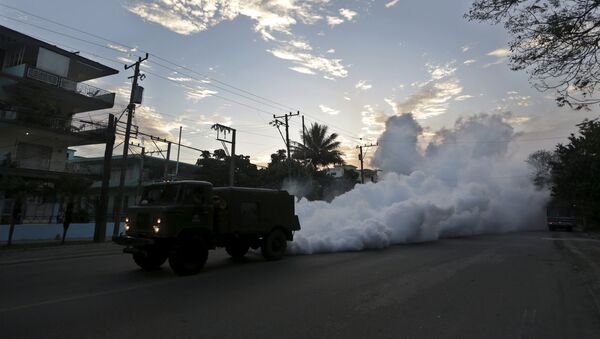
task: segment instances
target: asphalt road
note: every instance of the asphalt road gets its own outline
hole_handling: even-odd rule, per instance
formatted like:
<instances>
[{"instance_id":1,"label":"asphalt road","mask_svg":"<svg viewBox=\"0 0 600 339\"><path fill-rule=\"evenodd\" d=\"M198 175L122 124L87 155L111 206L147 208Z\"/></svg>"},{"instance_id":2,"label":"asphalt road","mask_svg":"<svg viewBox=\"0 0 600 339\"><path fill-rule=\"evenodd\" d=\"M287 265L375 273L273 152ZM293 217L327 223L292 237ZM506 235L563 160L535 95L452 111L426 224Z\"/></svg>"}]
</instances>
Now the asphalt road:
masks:
<instances>
[{"instance_id":1,"label":"asphalt road","mask_svg":"<svg viewBox=\"0 0 600 339\"><path fill-rule=\"evenodd\" d=\"M430 243L391 247L386 250L287 257L277 262L266 262L256 255L241 263L234 263L221 252L213 252L203 273L192 277L177 277L167 267L149 274L138 269L128 255L120 254L115 246L105 246L86 256L82 246L74 250L40 251L37 260L35 254L0 252L0 335L4 338L79 338L88 337L111 338L346 338L600 338L600 242L581 234L536 232L442 240Z\"/></svg>"}]
</instances>

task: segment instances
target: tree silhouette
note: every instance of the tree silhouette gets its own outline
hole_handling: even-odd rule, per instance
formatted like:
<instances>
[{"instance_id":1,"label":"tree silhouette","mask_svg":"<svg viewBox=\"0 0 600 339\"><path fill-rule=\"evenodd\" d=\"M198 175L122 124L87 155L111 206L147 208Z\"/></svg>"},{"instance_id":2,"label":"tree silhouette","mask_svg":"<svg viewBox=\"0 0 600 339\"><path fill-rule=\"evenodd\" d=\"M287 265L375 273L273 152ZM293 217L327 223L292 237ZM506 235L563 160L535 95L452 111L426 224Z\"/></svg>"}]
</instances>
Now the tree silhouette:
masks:
<instances>
[{"instance_id":1,"label":"tree silhouette","mask_svg":"<svg viewBox=\"0 0 600 339\"><path fill-rule=\"evenodd\" d=\"M339 136L335 133L328 134L328 126L315 123L313 123L307 130L303 140L305 144L295 143L292 147L293 151L292 158L310 163L313 167L326 166L332 164L343 164L344 160L342 159L343 153L339 150L340 146L340 142L335 140Z\"/></svg>"},{"instance_id":2,"label":"tree silhouette","mask_svg":"<svg viewBox=\"0 0 600 339\"><path fill-rule=\"evenodd\" d=\"M566 105L576 109L586 108L590 105L600 103L600 98L594 95L600 82L600 64L598 60L600 49L600 1L577 0L476 0L465 17L470 20L488 22L495 24L503 23L508 32L513 36L509 46L511 51L510 60L512 70L527 70L535 87L542 91L552 90L557 92L556 102L561 106Z\"/></svg>"}]
</instances>

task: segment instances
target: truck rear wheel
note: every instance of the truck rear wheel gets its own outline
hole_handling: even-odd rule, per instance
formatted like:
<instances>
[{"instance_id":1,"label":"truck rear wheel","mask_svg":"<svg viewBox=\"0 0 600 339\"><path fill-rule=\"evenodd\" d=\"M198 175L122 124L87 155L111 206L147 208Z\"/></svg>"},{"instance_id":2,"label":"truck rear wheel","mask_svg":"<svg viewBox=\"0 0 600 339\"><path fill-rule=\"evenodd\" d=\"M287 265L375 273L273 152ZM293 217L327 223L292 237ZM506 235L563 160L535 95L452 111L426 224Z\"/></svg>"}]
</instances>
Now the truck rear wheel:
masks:
<instances>
[{"instance_id":1,"label":"truck rear wheel","mask_svg":"<svg viewBox=\"0 0 600 339\"><path fill-rule=\"evenodd\" d=\"M230 241L226 246L226 252L234 259L240 259L244 257L248 251L250 246L249 246L248 242L242 239L237 239Z\"/></svg>"},{"instance_id":2,"label":"truck rear wheel","mask_svg":"<svg viewBox=\"0 0 600 339\"><path fill-rule=\"evenodd\" d=\"M203 239L199 237L187 240L184 240L174 246L169 256L169 265L176 274L183 276L193 275L199 273L206 263L208 256L208 248Z\"/></svg>"},{"instance_id":3,"label":"truck rear wheel","mask_svg":"<svg viewBox=\"0 0 600 339\"><path fill-rule=\"evenodd\" d=\"M279 229L275 229L266 236L263 240L261 247L261 251L264 258L268 260L278 260L282 258L286 251L287 247L287 239L283 231Z\"/></svg>"},{"instance_id":4,"label":"truck rear wheel","mask_svg":"<svg viewBox=\"0 0 600 339\"><path fill-rule=\"evenodd\" d=\"M159 268L166 260L168 256L167 252L162 250L154 249L148 249L145 253L141 252L135 253L133 255L133 259L136 264L141 268L148 271L155 270Z\"/></svg>"}]
</instances>

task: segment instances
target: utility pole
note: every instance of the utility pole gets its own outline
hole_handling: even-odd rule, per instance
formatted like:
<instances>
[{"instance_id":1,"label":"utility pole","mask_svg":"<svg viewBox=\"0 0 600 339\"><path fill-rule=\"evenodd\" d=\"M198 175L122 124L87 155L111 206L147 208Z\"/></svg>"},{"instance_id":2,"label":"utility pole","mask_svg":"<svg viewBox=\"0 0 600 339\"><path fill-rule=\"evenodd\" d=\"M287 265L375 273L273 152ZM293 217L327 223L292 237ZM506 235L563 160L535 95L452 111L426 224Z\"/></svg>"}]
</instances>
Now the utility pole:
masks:
<instances>
[{"instance_id":1,"label":"utility pole","mask_svg":"<svg viewBox=\"0 0 600 339\"><path fill-rule=\"evenodd\" d=\"M168 141L167 145L167 149L165 162L164 171L164 179L165 181L168 180L168 167L170 159L171 147L172 142Z\"/></svg>"},{"instance_id":2,"label":"utility pole","mask_svg":"<svg viewBox=\"0 0 600 339\"><path fill-rule=\"evenodd\" d=\"M127 160L128 152L132 121L136 105L136 103L141 104L143 91L143 87L138 86L138 80L143 80L146 76L140 73L139 69L142 62L148 59L148 55L147 52L144 58L139 57L137 62L130 65L125 65L125 71L133 67L134 67L134 75L128 78L132 80L132 86L129 103L127 109L127 122L123 146L122 168L121 168L119 186L117 198L115 202L116 206L115 211L115 219L113 231L113 236L118 235L122 210L124 209L123 202L123 192L125 179L125 175L127 170Z\"/></svg>"},{"instance_id":3,"label":"utility pole","mask_svg":"<svg viewBox=\"0 0 600 339\"><path fill-rule=\"evenodd\" d=\"M235 157L236 135L236 129L226 126L219 124L213 124L212 129L217 131L217 140L222 142L226 150L225 142L231 144L230 160L229 179L229 185L234 187L235 167ZM226 140L227 132L232 134L231 140ZM219 137L221 132L223 134L223 138Z\"/></svg>"},{"instance_id":4,"label":"utility pole","mask_svg":"<svg viewBox=\"0 0 600 339\"><path fill-rule=\"evenodd\" d=\"M379 145L377 144L370 144L368 145L360 145L356 147L359 148L360 171L361 179L361 184L364 184L364 165L363 167L364 159L363 148L375 147Z\"/></svg>"},{"instance_id":5,"label":"utility pole","mask_svg":"<svg viewBox=\"0 0 600 339\"><path fill-rule=\"evenodd\" d=\"M304 155L303 157L306 165L307 162L306 143L306 135L305 118L303 114L302 117L302 140Z\"/></svg>"},{"instance_id":6,"label":"utility pole","mask_svg":"<svg viewBox=\"0 0 600 339\"><path fill-rule=\"evenodd\" d=\"M138 196L141 196L142 192L142 185L144 177L144 169L145 151L145 147L141 147L141 150L140 155L141 153L140 162L140 169L137 193Z\"/></svg>"},{"instance_id":7,"label":"utility pole","mask_svg":"<svg viewBox=\"0 0 600 339\"><path fill-rule=\"evenodd\" d=\"M182 126L180 126L179 135L178 145L177 158L175 173L175 179L177 179L178 173L179 164L180 156L181 142Z\"/></svg>"},{"instance_id":8,"label":"utility pole","mask_svg":"<svg viewBox=\"0 0 600 339\"><path fill-rule=\"evenodd\" d=\"M295 113L290 113L280 116L273 115L274 120L270 124L278 128L278 131L281 125L285 126L285 137L284 142L286 145L287 156L288 168L288 174L291 178L291 156L290 151L289 128L289 118L300 115L299 110ZM283 123L280 119L283 117L284 121ZM281 135L281 130L280 133Z\"/></svg>"},{"instance_id":9,"label":"utility pole","mask_svg":"<svg viewBox=\"0 0 600 339\"><path fill-rule=\"evenodd\" d=\"M111 171L111 163L115 139L116 125L116 120L114 115L110 113L109 117L108 126L106 130L106 143L104 156L103 173L100 196L96 211L94 235L94 242L103 242L106 237L106 229L108 200L108 193Z\"/></svg>"}]
</instances>

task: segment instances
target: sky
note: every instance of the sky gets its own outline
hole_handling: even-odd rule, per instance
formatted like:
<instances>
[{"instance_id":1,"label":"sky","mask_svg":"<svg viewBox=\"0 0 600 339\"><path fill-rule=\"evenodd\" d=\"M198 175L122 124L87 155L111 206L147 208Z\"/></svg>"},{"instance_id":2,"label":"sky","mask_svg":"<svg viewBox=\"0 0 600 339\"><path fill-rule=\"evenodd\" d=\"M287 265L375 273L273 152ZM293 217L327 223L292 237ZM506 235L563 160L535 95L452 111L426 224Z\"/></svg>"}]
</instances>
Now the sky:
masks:
<instances>
[{"instance_id":1,"label":"sky","mask_svg":"<svg viewBox=\"0 0 600 339\"><path fill-rule=\"evenodd\" d=\"M86 113L79 116L102 121L109 112L119 115L128 102L131 71L122 68L147 52L151 54L141 67L146 77L140 84L145 88L143 104L137 108L134 121L141 131L176 141L182 125L182 144L210 150L222 147L210 125L220 123L237 129L236 153L251 156L252 162L267 164L271 153L286 147L277 129L269 124L273 116L298 111L305 115L306 125L316 122L328 125L331 132L338 133L348 163L357 164L356 145L375 142L389 116L411 112L431 136L441 129L453 127L457 119L480 114L501 114L519 133L518 154L522 157L538 149L551 149L577 129L575 125L586 117L598 117L598 107L579 112L556 106L552 92L540 93L532 87L526 73L511 71L507 63L509 38L503 27L466 21L463 16L473 1L396 0L372 1L295 0L249 1L208 0L131 0L79 1L1 0L0 23L119 70L119 74L94 80L89 84L118 93L115 106L112 110ZM290 119L290 137L300 142L301 117ZM103 146L78 148L78 156L102 156ZM181 160L194 163L199 153L182 148ZM133 142L144 144L147 152L156 149L152 142L140 139Z\"/></svg>"}]
</instances>

